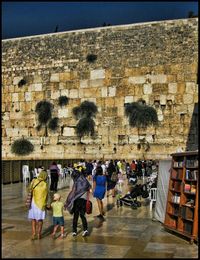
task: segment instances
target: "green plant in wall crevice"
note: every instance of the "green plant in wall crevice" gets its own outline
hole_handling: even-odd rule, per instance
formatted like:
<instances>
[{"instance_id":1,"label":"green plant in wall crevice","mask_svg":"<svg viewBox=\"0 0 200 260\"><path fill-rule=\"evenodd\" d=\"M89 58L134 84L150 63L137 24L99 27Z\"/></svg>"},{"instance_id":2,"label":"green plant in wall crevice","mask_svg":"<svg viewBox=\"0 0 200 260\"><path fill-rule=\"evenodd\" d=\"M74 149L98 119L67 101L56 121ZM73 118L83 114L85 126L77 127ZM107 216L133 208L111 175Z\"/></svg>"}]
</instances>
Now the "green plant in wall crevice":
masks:
<instances>
[{"instance_id":1,"label":"green plant in wall crevice","mask_svg":"<svg viewBox=\"0 0 200 260\"><path fill-rule=\"evenodd\" d=\"M66 96L60 96L58 99L58 105L62 107L63 106L67 105L69 101L69 98Z\"/></svg>"},{"instance_id":2,"label":"green plant in wall crevice","mask_svg":"<svg viewBox=\"0 0 200 260\"><path fill-rule=\"evenodd\" d=\"M128 117L130 126L132 127L143 128L147 128L147 127L152 125L157 126L158 124L158 118L156 110L152 107L147 105L139 100L138 102L134 102L126 104L125 107L125 115Z\"/></svg>"},{"instance_id":3,"label":"green plant in wall crevice","mask_svg":"<svg viewBox=\"0 0 200 260\"><path fill-rule=\"evenodd\" d=\"M52 117L53 104L45 100L44 100L37 103L36 108L35 110L38 116L38 121L39 123L37 127L36 128L39 132L44 125L45 128L45 136L48 136L48 129L47 131L49 121L53 118Z\"/></svg>"},{"instance_id":4,"label":"green plant in wall crevice","mask_svg":"<svg viewBox=\"0 0 200 260\"><path fill-rule=\"evenodd\" d=\"M17 155L19 155L23 156L28 155L34 151L34 146L29 140L22 138L15 140L11 145L11 152Z\"/></svg>"},{"instance_id":5,"label":"green plant in wall crevice","mask_svg":"<svg viewBox=\"0 0 200 260\"><path fill-rule=\"evenodd\" d=\"M96 104L90 101L85 101L81 103L80 106L74 107L72 110L72 112L76 119L79 120L76 126L76 133L80 138L80 142L82 137L86 135L89 136L89 135L94 136L95 128L95 123L93 119L98 111Z\"/></svg>"}]
</instances>

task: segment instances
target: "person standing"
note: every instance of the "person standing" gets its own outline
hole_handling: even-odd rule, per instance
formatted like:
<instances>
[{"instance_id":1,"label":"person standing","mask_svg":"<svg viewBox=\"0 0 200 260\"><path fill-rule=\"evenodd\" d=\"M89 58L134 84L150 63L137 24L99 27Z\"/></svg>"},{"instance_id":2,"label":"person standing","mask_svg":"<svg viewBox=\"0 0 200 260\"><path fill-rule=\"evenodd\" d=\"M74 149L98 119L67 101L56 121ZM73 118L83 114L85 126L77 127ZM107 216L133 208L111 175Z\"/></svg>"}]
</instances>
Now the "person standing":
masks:
<instances>
[{"instance_id":1,"label":"person standing","mask_svg":"<svg viewBox=\"0 0 200 260\"><path fill-rule=\"evenodd\" d=\"M101 166L97 166L96 171L96 173L94 177L93 178L93 195L96 199L97 200L98 208L100 213L97 217L104 219L103 215L105 215L105 213L103 209L103 204L102 199L104 198L106 190L107 180L105 175L103 175L103 170Z\"/></svg>"},{"instance_id":2,"label":"person standing","mask_svg":"<svg viewBox=\"0 0 200 260\"><path fill-rule=\"evenodd\" d=\"M113 171L114 172L116 172L116 168L113 162L113 160L110 160L109 167L108 165L107 172L107 197L109 197L109 192L111 189L112 195L112 197L115 197L115 187L117 183L117 179L116 181L112 181L111 179Z\"/></svg>"},{"instance_id":3,"label":"person standing","mask_svg":"<svg viewBox=\"0 0 200 260\"><path fill-rule=\"evenodd\" d=\"M72 174L71 176L73 180L73 184L72 189L69 193L67 197L66 201L63 208L68 210L70 214L73 214L73 231L72 235L77 237L77 226L79 217L79 215L82 221L83 231L82 236L87 236L88 234L88 225L87 220L85 215L86 211L86 206L87 196L91 186L85 175L80 171L76 169L75 169Z\"/></svg>"},{"instance_id":4,"label":"person standing","mask_svg":"<svg viewBox=\"0 0 200 260\"><path fill-rule=\"evenodd\" d=\"M57 162L53 162L51 166L50 167L50 174L51 178L50 191L55 191L56 193L58 184L60 170L59 169L56 163Z\"/></svg>"},{"instance_id":5,"label":"person standing","mask_svg":"<svg viewBox=\"0 0 200 260\"><path fill-rule=\"evenodd\" d=\"M43 222L46 216L46 208L48 196L47 172L43 170L39 173L39 174L37 178L32 180L32 181L29 188L33 190L33 195L31 205L31 207L28 212L28 219L31 219L32 227L32 235L31 239L35 241L36 238L41 239L41 237ZM36 237L36 233L37 231L37 235Z\"/></svg>"},{"instance_id":6,"label":"person standing","mask_svg":"<svg viewBox=\"0 0 200 260\"><path fill-rule=\"evenodd\" d=\"M53 200L55 200L51 203L51 207L53 211L53 223L54 227L52 235L52 238L56 238L55 237L56 232L58 228L59 226L61 230L61 233L60 238L63 239L64 237L64 216L63 212L64 204L61 200L60 202L61 197L60 194L56 193L53 196Z\"/></svg>"}]
</instances>

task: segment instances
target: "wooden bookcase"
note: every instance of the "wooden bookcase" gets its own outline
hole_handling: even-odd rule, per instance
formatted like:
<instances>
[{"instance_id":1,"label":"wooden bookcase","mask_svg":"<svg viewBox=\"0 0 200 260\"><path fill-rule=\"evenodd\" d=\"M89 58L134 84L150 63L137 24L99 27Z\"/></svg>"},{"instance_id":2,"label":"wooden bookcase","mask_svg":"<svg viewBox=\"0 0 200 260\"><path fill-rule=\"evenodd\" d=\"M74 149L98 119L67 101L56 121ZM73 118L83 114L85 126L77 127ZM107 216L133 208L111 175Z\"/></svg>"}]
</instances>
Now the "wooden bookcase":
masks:
<instances>
[{"instance_id":1,"label":"wooden bookcase","mask_svg":"<svg viewBox=\"0 0 200 260\"><path fill-rule=\"evenodd\" d=\"M164 227L169 230L176 232L190 239L191 244L194 240L198 241L198 151L192 151L188 152L177 153L171 154L172 158L172 163L169 182L168 196L167 199Z\"/></svg>"}]
</instances>

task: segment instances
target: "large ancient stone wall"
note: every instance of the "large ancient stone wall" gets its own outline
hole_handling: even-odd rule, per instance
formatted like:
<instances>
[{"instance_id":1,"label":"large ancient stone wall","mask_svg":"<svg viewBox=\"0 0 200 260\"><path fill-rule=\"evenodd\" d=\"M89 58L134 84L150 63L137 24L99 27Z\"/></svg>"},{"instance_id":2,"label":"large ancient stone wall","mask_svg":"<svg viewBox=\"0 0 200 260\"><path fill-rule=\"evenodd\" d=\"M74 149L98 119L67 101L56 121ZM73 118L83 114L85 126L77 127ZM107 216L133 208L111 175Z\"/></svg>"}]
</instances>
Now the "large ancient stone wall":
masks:
<instances>
[{"instance_id":1,"label":"large ancient stone wall","mask_svg":"<svg viewBox=\"0 0 200 260\"><path fill-rule=\"evenodd\" d=\"M197 130L197 124L194 113L194 107L198 100L197 70L198 48L198 18L186 19L155 22L98 28L12 39L2 41L2 135L3 147L2 156L4 160L16 160L22 157L11 154L11 144L18 138L25 137L34 144L34 152L22 158L30 159L56 159L78 158L93 159L106 158L137 159L141 158L152 159L159 159L166 158L180 147L185 151L189 142L196 150ZM141 98L149 105L153 106L157 111L160 125L144 129L130 128L124 109L125 103L136 101ZM98 106L98 112L95 119L95 138L85 137L80 140L75 133L75 127L78 121L73 117L72 109L85 100L93 101ZM49 100L54 106L53 115L59 118L59 130L55 132L49 131L48 137L43 138L44 130L37 131L37 115L35 111L36 104L43 100ZM69 104L61 108L58 104L58 98L63 95L69 97ZM140 140L145 139L151 149L145 152L145 146L138 147ZM94 63L89 63L86 58L88 54L94 54L98 56ZM21 79L25 79L26 84L21 87L17 85Z\"/></svg>"}]
</instances>

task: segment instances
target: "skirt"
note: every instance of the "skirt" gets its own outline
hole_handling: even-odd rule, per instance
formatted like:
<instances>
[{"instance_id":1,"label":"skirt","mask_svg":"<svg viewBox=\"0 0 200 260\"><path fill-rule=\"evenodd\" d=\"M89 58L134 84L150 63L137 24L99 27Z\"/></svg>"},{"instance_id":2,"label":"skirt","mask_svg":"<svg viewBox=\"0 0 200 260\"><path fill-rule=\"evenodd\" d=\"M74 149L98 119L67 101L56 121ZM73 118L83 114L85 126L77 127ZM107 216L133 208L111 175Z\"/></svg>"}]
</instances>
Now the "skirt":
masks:
<instances>
[{"instance_id":1,"label":"skirt","mask_svg":"<svg viewBox=\"0 0 200 260\"><path fill-rule=\"evenodd\" d=\"M38 208L34 202L33 198L32 200L31 207L29 210L28 215L28 219L43 220L45 219L46 215L45 209L44 211Z\"/></svg>"}]
</instances>

